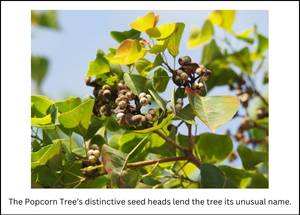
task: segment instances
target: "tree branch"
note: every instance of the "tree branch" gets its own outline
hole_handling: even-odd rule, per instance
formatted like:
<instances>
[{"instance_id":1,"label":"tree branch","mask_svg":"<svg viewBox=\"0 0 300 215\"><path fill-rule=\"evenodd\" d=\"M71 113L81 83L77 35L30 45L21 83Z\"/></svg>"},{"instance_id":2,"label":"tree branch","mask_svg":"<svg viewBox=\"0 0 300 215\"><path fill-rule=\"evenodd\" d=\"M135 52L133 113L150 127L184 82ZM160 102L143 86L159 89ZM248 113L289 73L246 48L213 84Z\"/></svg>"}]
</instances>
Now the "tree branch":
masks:
<instances>
[{"instance_id":1,"label":"tree branch","mask_svg":"<svg viewBox=\"0 0 300 215\"><path fill-rule=\"evenodd\" d=\"M127 166L129 168L136 168L148 165L150 165L158 163L162 163L176 161L188 160L188 156L181 156L179 157L173 157L157 159L147 161L143 161L132 163L128 163Z\"/></svg>"}]
</instances>

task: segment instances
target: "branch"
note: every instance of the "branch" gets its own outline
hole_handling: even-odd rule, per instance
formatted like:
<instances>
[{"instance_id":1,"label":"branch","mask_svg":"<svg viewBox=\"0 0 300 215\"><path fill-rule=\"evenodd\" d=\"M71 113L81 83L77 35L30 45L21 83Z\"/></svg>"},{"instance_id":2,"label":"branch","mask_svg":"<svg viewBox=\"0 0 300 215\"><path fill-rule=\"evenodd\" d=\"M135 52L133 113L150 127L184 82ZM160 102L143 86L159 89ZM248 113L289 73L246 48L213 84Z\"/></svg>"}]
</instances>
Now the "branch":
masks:
<instances>
[{"instance_id":1,"label":"branch","mask_svg":"<svg viewBox=\"0 0 300 215\"><path fill-rule=\"evenodd\" d=\"M188 160L188 156L182 156L178 157L173 157L157 159L146 161L137 162L133 163L129 163L127 164L127 168L136 168L140 167L154 164L159 163L164 163L168 162L177 161Z\"/></svg>"},{"instance_id":2,"label":"branch","mask_svg":"<svg viewBox=\"0 0 300 215\"><path fill-rule=\"evenodd\" d=\"M187 154L188 150L185 148L177 144L175 141L168 137L163 134L157 130L153 132L155 133L162 138L168 142L173 146L186 154Z\"/></svg>"}]
</instances>

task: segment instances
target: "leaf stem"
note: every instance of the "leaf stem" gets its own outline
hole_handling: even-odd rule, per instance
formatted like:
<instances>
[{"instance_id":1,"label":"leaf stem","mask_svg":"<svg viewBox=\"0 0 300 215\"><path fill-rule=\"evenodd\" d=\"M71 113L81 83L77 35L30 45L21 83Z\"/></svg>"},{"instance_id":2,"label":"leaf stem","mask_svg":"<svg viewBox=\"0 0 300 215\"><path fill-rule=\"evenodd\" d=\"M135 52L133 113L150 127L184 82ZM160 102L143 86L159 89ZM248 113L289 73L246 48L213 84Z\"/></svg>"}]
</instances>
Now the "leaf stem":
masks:
<instances>
[{"instance_id":1,"label":"leaf stem","mask_svg":"<svg viewBox=\"0 0 300 215\"><path fill-rule=\"evenodd\" d=\"M177 144L175 141L168 137L163 134L157 130L153 132L155 133L162 138L168 142L173 146L186 154L187 154L187 151L189 151L185 148Z\"/></svg>"}]
</instances>

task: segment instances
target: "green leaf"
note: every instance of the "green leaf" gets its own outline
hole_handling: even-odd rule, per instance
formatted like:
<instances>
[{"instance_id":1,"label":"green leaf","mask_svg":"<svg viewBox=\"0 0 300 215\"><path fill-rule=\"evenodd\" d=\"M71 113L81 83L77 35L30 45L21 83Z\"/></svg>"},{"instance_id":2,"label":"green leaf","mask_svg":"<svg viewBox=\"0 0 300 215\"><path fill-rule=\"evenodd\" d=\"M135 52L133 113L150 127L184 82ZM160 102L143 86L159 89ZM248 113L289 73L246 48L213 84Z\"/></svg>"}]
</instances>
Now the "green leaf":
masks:
<instances>
[{"instance_id":1,"label":"green leaf","mask_svg":"<svg viewBox=\"0 0 300 215\"><path fill-rule=\"evenodd\" d=\"M147 149L148 152L165 156L169 157L176 156L176 148L171 145L171 144L166 141L162 146L158 147L152 147ZM170 139L175 140L176 131L177 130L173 129L170 131L169 138L172 138Z\"/></svg>"},{"instance_id":2,"label":"green leaf","mask_svg":"<svg viewBox=\"0 0 300 215\"><path fill-rule=\"evenodd\" d=\"M145 85L147 80L148 79L139 75L124 73L124 75L123 77L126 84L133 93L138 96L141 92L144 92Z\"/></svg>"},{"instance_id":3,"label":"green leaf","mask_svg":"<svg viewBox=\"0 0 300 215\"><path fill-rule=\"evenodd\" d=\"M87 72L86 76L100 75L101 74L105 73L110 72L110 65L108 61L104 56L104 52L100 49L97 50L97 55L95 60L94 61L90 61L89 66L88 72Z\"/></svg>"},{"instance_id":4,"label":"green leaf","mask_svg":"<svg viewBox=\"0 0 300 215\"><path fill-rule=\"evenodd\" d=\"M165 39L167 40L162 40L157 42L154 46L150 48L149 53L156 54L162 52L164 52L167 47L168 43L169 43L169 39Z\"/></svg>"},{"instance_id":5,"label":"green leaf","mask_svg":"<svg viewBox=\"0 0 300 215\"><path fill-rule=\"evenodd\" d=\"M41 148L41 147L40 143L36 140L34 139L31 143L32 148L32 152L35 152L40 150Z\"/></svg>"},{"instance_id":6,"label":"green leaf","mask_svg":"<svg viewBox=\"0 0 300 215\"><path fill-rule=\"evenodd\" d=\"M152 97L163 111L164 111L165 113L166 109L167 102L160 96L159 95L156 91L150 88L148 90Z\"/></svg>"},{"instance_id":7,"label":"green leaf","mask_svg":"<svg viewBox=\"0 0 300 215\"><path fill-rule=\"evenodd\" d=\"M45 147L40 150L36 152L31 153L31 167L32 169L36 167L41 165L45 165L49 159L50 159L60 152L61 143L62 142L58 141L54 143Z\"/></svg>"},{"instance_id":8,"label":"green leaf","mask_svg":"<svg viewBox=\"0 0 300 215\"><path fill-rule=\"evenodd\" d=\"M132 29L128 31L119 32L115 31L111 31L110 34L116 41L120 43L125 40L128 39L139 39L140 37L141 32L137 31L133 29Z\"/></svg>"},{"instance_id":9,"label":"green leaf","mask_svg":"<svg viewBox=\"0 0 300 215\"><path fill-rule=\"evenodd\" d=\"M203 49L202 60L203 64L205 65L217 59L222 59L223 56L221 52L219 47L217 45L214 39L209 43L210 44L205 45Z\"/></svg>"},{"instance_id":10,"label":"green leaf","mask_svg":"<svg viewBox=\"0 0 300 215\"><path fill-rule=\"evenodd\" d=\"M175 30L169 39L169 42L167 46L169 53L175 58L179 53L179 47L181 39L185 26L185 24L180 22L178 23L176 23Z\"/></svg>"},{"instance_id":11,"label":"green leaf","mask_svg":"<svg viewBox=\"0 0 300 215\"><path fill-rule=\"evenodd\" d=\"M31 125L32 127L36 127L46 129L55 129L55 126L58 125L59 125L58 118L58 108L54 105L56 104L52 104L50 107L50 112L47 116L40 118L31 118Z\"/></svg>"},{"instance_id":12,"label":"green leaf","mask_svg":"<svg viewBox=\"0 0 300 215\"><path fill-rule=\"evenodd\" d=\"M120 129L120 127L117 121L116 117L112 116L111 117L107 117L106 120L106 130L113 133L119 131Z\"/></svg>"},{"instance_id":13,"label":"green leaf","mask_svg":"<svg viewBox=\"0 0 300 215\"><path fill-rule=\"evenodd\" d=\"M252 178L249 186L247 187L250 188L269 188L269 183L268 179L264 177L264 175L260 173L256 173Z\"/></svg>"},{"instance_id":14,"label":"green leaf","mask_svg":"<svg viewBox=\"0 0 300 215\"><path fill-rule=\"evenodd\" d=\"M110 62L113 63L124 64L126 65L134 63L138 58L143 58L147 51L135 38L135 40L127 39L122 42L118 48L116 54Z\"/></svg>"},{"instance_id":15,"label":"green leaf","mask_svg":"<svg viewBox=\"0 0 300 215\"><path fill-rule=\"evenodd\" d=\"M240 102L239 99L233 96L217 96L205 97L201 97L196 93L189 88L187 86L186 89L190 103L194 112L200 120L208 126L212 132L215 132L215 129L223 125L232 119L236 113L239 107Z\"/></svg>"},{"instance_id":16,"label":"green leaf","mask_svg":"<svg viewBox=\"0 0 300 215\"><path fill-rule=\"evenodd\" d=\"M157 92L162 93L166 90L168 83L170 79L167 72L163 69L161 68L157 68L159 69L156 69L153 75L154 83L154 87Z\"/></svg>"},{"instance_id":17,"label":"green leaf","mask_svg":"<svg viewBox=\"0 0 300 215\"><path fill-rule=\"evenodd\" d=\"M203 163L201 167L200 176L201 174L201 187L204 188L224 188L225 186L226 181L226 177L224 173L217 167L211 164Z\"/></svg>"},{"instance_id":18,"label":"green leaf","mask_svg":"<svg viewBox=\"0 0 300 215\"><path fill-rule=\"evenodd\" d=\"M240 169L233 168L229 166L225 165L221 165L217 167L224 172L226 176L227 177L239 188L245 188L245 185L243 185L242 181L245 179L253 177L256 173L253 171L244 170Z\"/></svg>"},{"instance_id":19,"label":"green leaf","mask_svg":"<svg viewBox=\"0 0 300 215\"><path fill-rule=\"evenodd\" d=\"M172 24L163 24L158 27L155 27L148 29L145 31L149 37L150 37L157 40L164 40L171 36L175 29L176 24L174 23Z\"/></svg>"},{"instance_id":20,"label":"green leaf","mask_svg":"<svg viewBox=\"0 0 300 215\"><path fill-rule=\"evenodd\" d=\"M63 113L73 110L73 109L81 104L81 99L78 97L73 98L73 96L69 96L71 97L66 100L61 102L56 102L55 104L58 109L59 112L62 113Z\"/></svg>"},{"instance_id":21,"label":"green leaf","mask_svg":"<svg viewBox=\"0 0 300 215\"><path fill-rule=\"evenodd\" d=\"M35 56L31 56L31 78L36 81L38 86L40 86L44 78L47 73L48 67L48 60L46 58Z\"/></svg>"},{"instance_id":22,"label":"green leaf","mask_svg":"<svg viewBox=\"0 0 300 215\"><path fill-rule=\"evenodd\" d=\"M33 117L37 117L40 118L46 116L49 112L48 113L49 108L54 102L49 100L47 97L43 96L35 95L31 95L31 101L33 105L33 110L34 112Z\"/></svg>"},{"instance_id":23,"label":"green leaf","mask_svg":"<svg viewBox=\"0 0 300 215\"><path fill-rule=\"evenodd\" d=\"M242 72L250 74L252 73L252 68L253 62L251 61L251 57L249 52L249 48L247 47L244 48L238 52L236 52L231 55L229 55L230 60L237 66L242 70Z\"/></svg>"},{"instance_id":24,"label":"green leaf","mask_svg":"<svg viewBox=\"0 0 300 215\"><path fill-rule=\"evenodd\" d=\"M218 86L222 86L232 84L236 82L238 78L238 75L230 68L226 68L224 64L223 66L223 63L217 60L216 60L207 66L208 69L209 67L212 72L213 70L213 74L210 76L208 81L206 81L207 89L207 91L210 91L213 87Z\"/></svg>"},{"instance_id":25,"label":"green leaf","mask_svg":"<svg viewBox=\"0 0 300 215\"><path fill-rule=\"evenodd\" d=\"M260 34L258 34L258 44L257 53L262 53L269 48L269 39Z\"/></svg>"},{"instance_id":26,"label":"green leaf","mask_svg":"<svg viewBox=\"0 0 300 215\"><path fill-rule=\"evenodd\" d=\"M109 176L107 175L103 175L103 176L95 178L91 187L94 188L106 188L106 184L109 178Z\"/></svg>"},{"instance_id":27,"label":"green leaf","mask_svg":"<svg viewBox=\"0 0 300 215\"><path fill-rule=\"evenodd\" d=\"M106 126L102 126L95 134L91 139L90 143L89 141L89 146L93 145L94 144L98 145L100 149L102 146L102 145L107 143L106 134Z\"/></svg>"},{"instance_id":28,"label":"green leaf","mask_svg":"<svg viewBox=\"0 0 300 215\"><path fill-rule=\"evenodd\" d=\"M248 42L252 44L254 41L254 39L249 37L246 37L251 33L255 31L255 29L253 28L251 29L249 29L239 34L234 34L236 37L247 42Z\"/></svg>"},{"instance_id":29,"label":"green leaf","mask_svg":"<svg viewBox=\"0 0 300 215\"><path fill-rule=\"evenodd\" d=\"M72 153L79 156L84 157L86 157L87 156L86 151L84 148L76 148L73 150L72 148Z\"/></svg>"},{"instance_id":30,"label":"green leaf","mask_svg":"<svg viewBox=\"0 0 300 215\"><path fill-rule=\"evenodd\" d=\"M118 187L121 188L135 188L137 185L138 179L139 181L140 176L136 171L132 170L124 170L120 173L119 178L119 183Z\"/></svg>"},{"instance_id":31,"label":"green leaf","mask_svg":"<svg viewBox=\"0 0 300 215\"><path fill-rule=\"evenodd\" d=\"M231 137L228 135L219 135L211 133L204 133L199 136L198 142L197 140L196 145L196 147L203 163L217 164L220 163L229 157L233 149L233 145Z\"/></svg>"},{"instance_id":32,"label":"green leaf","mask_svg":"<svg viewBox=\"0 0 300 215\"><path fill-rule=\"evenodd\" d=\"M39 23L40 26L43 26L51 28L58 30L59 29L58 27L57 16L57 12L54 10L48 10L45 12L40 16Z\"/></svg>"},{"instance_id":33,"label":"green leaf","mask_svg":"<svg viewBox=\"0 0 300 215\"><path fill-rule=\"evenodd\" d=\"M145 77L148 76L148 75L152 68L152 63L148 60L144 58L138 58L135 62L135 66L137 70L140 75Z\"/></svg>"},{"instance_id":34,"label":"green leaf","mask_svg":"<svg viewBox=\"0 0 300 215\"><path fill-rule=\"evenodd\" d=\"M246 170L250 170L255 168L258 165L263 162L268 162L268 154L267 152L253 151L247 147L240 144L237 150L242 161L243 165L243 166Z\"/></svg>"},{"instance_id":35,"label":"green leaf","mask_svg":"<svg viewBox=\"0 0 300 215\"><path fill-rule=\"evenodd\" d=\"M124 72L119 64L110 64L111 72L117 75L119 78L120 80L123 76Z\"/></svg>"},{"instance_id":36,"label":"green leaf","mask_svg":"<svg viewBox=\"0 0 300 215\"><path fill-rule=\"evenodd\" d=\"M70 143L70 139L60 139L64 149L65 149L66 155L66 159L69 161L74 161L76 157L75 156L72 152L74 152L72 151L78 148L78 147L75 141L73 140L72 139Z\"/></svg>"},{"instance_id":37,"label":"green leaf","mask_svg":"<svg viewBox=\"0 0 300 215\"><path fill-rule=\"evenodd\" d=\"M154 68L158 66L161 66L163 62L163 59L160 52L155 58L152 68Z\"/></svg>"},{"instance_id":38,"label":"green leaf","mask_svg":"<svg viewBox=\"0 0 300 215\"><path fill-rule=\"evenodd\" d=\"M188 48L193 48L200 45L210 39L214 32L212 24L209 20L206 20L206 21L203 26L201 30L200 28L193 26L192 28L190 37L187 43L188 43Z\"/></svg>"},{"instance_id":39,"label":"green leaf","mask_svg":"<svg viewBox=\"0 0 300 215\"><path fill-rule=\"evenodd\" d=\"M91 117L94 104L94 100L88 100L87 102L83 103L72 110L68 112L62 113L58 118L60 123L63 127L71 130L81 135L85 138L86 138L86 133L89 126L90 119Z\"/></svg>"},{"instance_id":40,"label":"green leaf","mask_svg":"<svg viewBox=\"0 0 300 215\"><path fill-rule=\"evenodd\" d=\"M210 14L208 19L210 20L213 25L217 25L221 27L226 30L231 31L231 27L234 21L235 17L235 11L233 10L216 10Z\"/></svg>"}]
</instances>

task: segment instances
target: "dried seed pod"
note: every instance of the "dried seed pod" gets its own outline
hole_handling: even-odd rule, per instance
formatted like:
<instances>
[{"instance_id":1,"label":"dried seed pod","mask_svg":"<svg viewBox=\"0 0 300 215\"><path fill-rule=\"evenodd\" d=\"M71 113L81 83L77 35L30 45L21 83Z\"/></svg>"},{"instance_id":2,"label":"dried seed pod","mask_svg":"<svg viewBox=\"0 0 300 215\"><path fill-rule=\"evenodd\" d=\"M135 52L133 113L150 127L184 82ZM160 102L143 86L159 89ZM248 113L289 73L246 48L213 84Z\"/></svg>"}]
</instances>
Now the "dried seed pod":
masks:
<instances>
[{"instance_id":1,"label":"dried seed pod","mask_svg":"<svg viewBox=\"0 0 300 215\"><path fill-rule=\"evenodd\" d=\"M179 99L176 101L176 104L180 104L182 107L183 104L183 100Z\"/></svg>"},{"instance_id":2,"label":"dried seed pod","mask_svg":"<svg viewBox=\"0 0 300 215\"><path fill-rule=\"evenodd\" d=\"M203 83L199 83L198 86L200 90L204 90L204 84Z\"/></svg>"},{"instance_id":3,"label":"dried seed pod","mask_svg":"<svg viewBox=\"0 0 300 215\"><path fill-rule=\"evenodd\" d=\"M135 125L135 126L139 124L140 123L142 118L144 117L146 121L146 119L143 115L137 114L139 115L133 115L129 124Z\"/></svg>"},{"instance_id":4,"label":"dried seed pod","mask_svg":"<svg viewBox=\"0 0 300 215\"><path fill-rule=\"evenodd\" d=\"M119 125L122 126L126 125L127 123L125 119L125 114L123 113L118 113L117 116L117 120Z\"/></svg>"},{"instance_id":5,"label":"dried seed pod","mask_svg":"<svg viewBox=\"0 0 300 215\"><path fill-rule=\"evenodd\" d=\"M139 97L140 100L141 98L146 97L146 93L142 92L143 93L140 93L138 97Z\"/></svg>"},{"instance_id":6,"label":"dried seed pod","mask_svg":"<svg viewBox=\"0 0 300 215\"><path fill-rule=\"evenodd\" d=\"M195 72L196 72L196 75L197 73L200 77L202 75L202 71L200 67L198 68L197 68Z\"/></svg>"},{"instance_id":7,"label":"dried seed pod","mask_svg":"<svg viewBox=\"0 0 300 215\"><path fill-rule=\"evenodd\" d=\"M107 98L109 98L111 95L111 91L107 89L103 91L103 95Z\"/></svg>"},{"instance_id":8,"label":"dried seed pod","mask_svg":"<svg viewBox=\"0 0 300 215\"><path fill-rule=\"evenodd\" d=\"M198 84L199 83L196 82L192 83L192 87L191 85L192 90L194 90L198 88Z\"/></svg>"},{"instance_id":9,"label":"dried seed pod","mask_svg":"<svg viewBox=\"0 0 300 215\"><path fill-rule=\"evenodd\" d=\"M103 85L102 88L104 90L111 90L111 87L108 85Z\"/></svg>"},{"instance_id":10,"label":"dried seed pod","mask_svg":"<svg viewBox=\"0 0 300 215\"><path fill-rule=\"evenodd\" d=\"M126 114L122 113L118 113L116 117L117 117L117 120L119 120Z\"/></svg>"},{"instance_id":11,"label":"dried seed pod","mask_svg":"<svg viewBox=\"0 0 300 215\"><path fill-rule=\"evenodd\" d=\"M91 78L92 77L88 76L84 79L84 81L88 86L90 84Z\"/></svg>"},{"instance_id":12,"label":"dried seed pod","mask_svg":"<svg viewBox=\"0 0 300 215\"><path fill-rule=\"evenodd\" d=\"M191 58L188 56L183 57L185 58L185 64L187 64L191 63L192 59L191 61Z\"/></svg>"},{"instance_id":13,"label":"dried seed pod","mask_svg":"<svg viewBox=\"0 0 300 215\"><path fill-rule=\"evenodd\" d=\"M175 107L176 111L181 111L182 109L182 105L180 104L176 104Z\"/></svg>"},{"instance_id":14,"label":"dried seed pod","mask_svg":"<svg viewBox=\"0 0 300 215\"><path fill-rule=\"evenodd\" d=\"M152 114L148 113L145 115L145 116L148 121L152 121L153 119L153 118Z\"/></svg>"},{"instance_id":15,"label":"dried seed pod","mask_svg":"<svg viewBox=\"0 0 300 215\"><path fill-rule=\"evenodd\" d=\"M127 103L129 100L127 96L126 95L122 95L119 97L121 101L123 101Z\"/></svg>"},{"instance_id":16,"label":"dried seed pod","mask_svg":"<svg viewBox=\"0 0 300 215\"><path fill-rule=\"evenodd\" d=\"M134 115L130 113L126 113L125 116L125 120L128 124L132 124L131 120L133 116Z\"/></svg>"},{"instance_id":17,"label":"dried seed pod","mask_svg":"<svg viewBox=\"0 0 300 215\"><path fill-rule=\"evenodd\" d=\"M148 122L146 118L144 117L146 116L141 116L141 120L142 126L143 128L147 128L148 126Z\"/></svg>"},{"instance_id":18,"label":"dried seed pod","mask_svg":"<svg viewBox=\"0 0 300 215\"><path fill-rule=\"evenodd\" d=\"M156 115L156 111L154 109L150 109L149 108L148 113L152 115Z\"/></svg>"},{"instance_id":19,"label":"dried seed pod","mask_svg":"<svg viewBox=\"0 0 300 215\"><path fill-rule=\"evenodd\" d=\"M100 151L98 150L94 150L93 154L96 158L100 158Z\"/></svg>"},{"instance_id":20,"label":"dried seed pod","mask_svg":"<svg viewBox=\"0 0 300 215\"><path fill-rule=\"evenodd\" d=\"M94 144L90 146L89 149L98 150L99 150L99 146L96 144Z\"/></svg>"},{"instance_id":21,"label":"dried seed pod","mask_svg":"<svg viewBox=\"0 0 300 215\"><path fill-rule=\"evenodd\" d=\"M94 155L90 155L92 156L88 156L90 157L88 158L90 162L94 164L95 163L97 162L98 158L97 159Z\"/></svg>"},{"instance_id":22,"label":"dried seed pod","mask_svg":"<svg viewBox=\"0 0 300 215\"><path fill-rule=\"evenodd\" d=\"M181 78L182 79L185 81L187 80L189 76L188 75L187 73L183 72L183 74L182 72L180 76Z\"/></svg>"},{"instance_id":23,"label":"dried seed pod","mask_svg":"<svg viewBox=\"0 0 300 215\"><path fill-rule=\"evenodd\" d=\"M182 70L177 70L176 72L178 73L176 74L180 76L184 71Z\"/></svg>"},{"instance_id":24,"label":"dried seed pod","mask_svg":"<svg viewBox=\"0 0 300 215\"><path fill-rule=\"evenodd\" d=\"M148 103L148 99L146 97L142 97L140 100L140 104L143 106L146 106Z\"/></svg>"},{"instance_id":25,"label":"dried seed pod","mask_svg":"<svg viewBox=\"0 0 300 215\"><path fill-rule=\"evenodd\" d=\"M128 103L122 100L122 101L119 102L118 105L121 109L125 109L127 107Z\"/></svg>"},{"instance_id":26,"label":"dried seed pod","mask_svg":"<svg viewBox=\"0 0 300 215\"><path fill-rule=\"evenodd\" d=\"M148 103L150 103L152 98L151 95L147 94L146 96Z\"/></svg>"},{"instance_id":27,"label":"dried seed pod","mask_svg":"<svg viewBox=\"0 0 300 215\"><path fill-rule=\"evenodd\" d=\"M178 63L181 65L184 65L186 60L185 57L181 57L178 59Z\"/></svg>"},{"instance_id":28,"label":"dried seed pod","mask_svg":"<svg viewBox=\"0 0 300 215\"><path fill-rule=\"evenodd\" d=\"M94 150L92 149L90 149L87 153L87 155L88 157L94 154Z\"/></svg>"},{"instance_id":29,"label":"dried seed pod","mask_svg":"<svg viewBox=\"0 0 300 215\"><path fill-rule=\"evenodd\" d=\"M204 65L199 65L199 68L201 68L201 72L204 73L205 73L207 69L206 68Z\"/></svg>"},{"instance_id":30,"label":"dried seed pod","mask_svg":"<svg viewBox=\"0 0 300 215\"><path fill-rule=\"evenodd\" d=\"M125 97L126 95L129 101L135 100L134 99L135 96L132 91L127 91L125 95Z\"/></svg>"},{"instance_id":31,"label":"dried seed pod","mask_svg":"<svg viewBox=\"0 0 300 215\"><path fill-rule=\"evenodd\" d=\"M208 80L208 76L204 76L206 75L202 76L202 78L200 78L204 81L207 81Z\"/></svg>"},{"instance_id":32,"label":"dried seed pod","mask_svg":"<svg viewBox=\"0 0 300 215\"><path fill-rule=\"evenodd\" d=\"M206 71L205 75L209 76L213 73L209 70L206 70Z\"/></svg>"}]
</instances>

